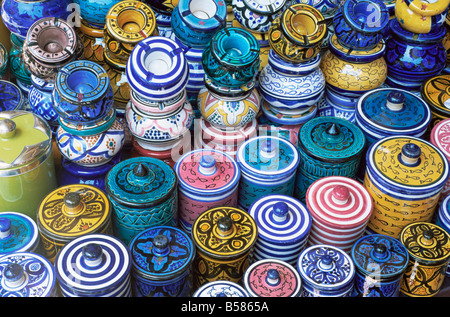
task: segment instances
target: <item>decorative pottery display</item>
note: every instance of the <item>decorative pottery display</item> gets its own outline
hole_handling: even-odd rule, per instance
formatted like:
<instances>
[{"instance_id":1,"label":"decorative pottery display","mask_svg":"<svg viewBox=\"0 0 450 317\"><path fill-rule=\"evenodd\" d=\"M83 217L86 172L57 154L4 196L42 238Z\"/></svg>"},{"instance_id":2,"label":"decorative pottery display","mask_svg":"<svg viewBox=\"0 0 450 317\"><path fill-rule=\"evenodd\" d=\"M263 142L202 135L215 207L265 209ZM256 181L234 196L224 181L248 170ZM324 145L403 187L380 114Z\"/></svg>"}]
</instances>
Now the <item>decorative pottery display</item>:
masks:
<instances>
[{"instance_id":1,"label":"decorative pottery display","mask_svg":"<svg viewBox=\"0 0 450 317\"><path fill-rule=\"evenodd\" d=\"M196 247L196 253L193 264L194 289L197 289L209 282L220 280L225 280L240 284L243 278L245 271L249 265L248 255L257 238L257 229L255 221L248 213L237 208L227 207L223 206L210 209L202 213L194 222L192 228L192 239Z\"/></svg>"},{"instance_id":2,"label":"decorative pottery display","mask_svg":"<svg viewBox=\"0 0 450 317\"><path fill-rule=\"evenodd\" d=\"M450 125L450 117L449 119L445 119L437 123L432 129L431 133L429 137L429 141L439 149L444 154L448 161L450 159L450 151L447 136L448 138L448 133ZM445 197L449 195L450 191L450 181L448 180L444 187L442 191L440 200L442 201Z\"/></svg>"},{"instance_id":3,"label":"decorative pottery display","mask_svg":"<svg viewBox=\"0 0 450 317\"><path fill-rule=\"evenodd\" d=\"M431 220L440 197L442 190L448 179L448 160L439 149L427 141L407 136L394 136L381 139L373 144L366 153L366 172L364 180L364 184L374 201L374 207L372 215L367 226L369 232L387 235L397 239L402 229L409 224L421 221L427 222Z\"/></svg>"},{"instance_id":4,"label":"decorative pottery display","mask_svg":"<svg viewBox=\"0 0 450 317\"><path fill-rule=\"evenodd\" d=\"M0 297L57 297L57 292L58 288L56 284L55 268L44 256L31 252L14 252L14 253L3 255L0 259Z\"/></svg>"},{"instance_id":5,"label":"decorative pottery display","mask_svg":"<svg viewBox=\"0 0 450 317\"><path fill-rule=\"evenodd\" d=\"M399 239L409 253L409 261L402 279L400 287L400 291L404 294L411 297L430 297L436 295L442 286L444 281L446 269L448 267L450 256L450 236L445 230L434 224L425 222L418 221L408 225L401 231Z\"/></svg>"},{"instance_id":6,"label":"decorative pottery display","mask_svg":"<svg viewBox=\"0 0 450 317\"><path fill-rule=\"evenodd\" d=\"M195 248L190 237L184 232L178 228L167 226L157 226L145 230L135 236L129 245L132 261L132 285L134 297L187 297L192 295L192 270L191 266L196 253Z\"/></svg>"},{"instance_id":7,"label":"decorative pottery display","mask_svg":"<svg viewBox=\"0 0 450 317\"><path fill-rule=\"evenodd\" d=\"M4 45L0 43L0 78L4 80L9 80L10 77L9 72L9 55L7 50Z\"/></svg>"},{"instance_id":8,"label":"decorative pottery display","mask_svg":"<svg viewBox=\"0 0 450 317\"><path fill-rule=\"evenodd\" d=\"M79 13L82 19L82 23L86 23L94 27L99 28L103 28L106 22L106 17L110 8L115 4L119 2L119 0L74 0L73 3L78 4L80 11Z\"/></svg>"},{"instance_id":9,"label":"decorative pottery display","mask_svg":"<svg viewBox=\"0 0 450 317\"><path fill-rule=\"evenodd\" d=\"M104 63L103 50L104 52L104 42L103 35L104 37L104 32L103 28L91 26L85 19L81 19L80 25L77 29L84 46L84 55L85 59L95 62L101 65Z\"/></svg>"},{"instance_id":10,"label":"decorative pottery display","mask_svg":"<svg viewBox=\"0 0 450 317\"><path fill-rule=\"evenodd\" d=\"M24 214L16 212L9 212L5 211L0 213L0 255L2 255L20 252L30 252L34 253L38 251L39 239L39 232L35 221L28 216Z\"/></svg>"},{"instance_id":11,"label":"decorative pottery display","mask_svg":"<svg viewBox=\"0 0 450 317\"><path fill-rule=\"evenodd\" d=\"M92 233L78 237L64 246L58 254L54 264L57 278L63 297L131 297L131 279L130 275L131 267L130 251L124 243L115 237L107 234L97 233Z\"/></svg>"},{"instance_id":12,"label":"decorative pottery display","mask_svg":"<svg viewBox=\"0 0 450 317\"><path fill-rule=\"evenodd\" d=\"M303 124L285 124L281 123L276 120L277 122L271 121L272 117L267 116L264 111L265 107L263 105L263 114L258 119L258 133L261 137L263 135L267 135L284 138L289 141L293 144L297 144L299 131L302 125ZM315 112L312 116L313 117L315 116Z\"/></svg>"},{"instance_id":13,"label":"decorative pottery display","mask_svg":"<svg viewBox=\"0 0 450 317\"><path fill-rule=\"evenodd\" d=\"M339 248L331 246L318 244L309 247L300 254L297 264L297 269L302 281L302 292L301 297L350 297L354 286L355 266L350 256Z\"/></svg>"},{"instance_id":14,"label":"decorative pottery display","mask_svg":"<svg viewBox=\"0 0 450 317\"><path fill-rule=\"evenodd\" d=\"M19 87L29 87L32 85L31 80L31 74L30 72L24 63L23 58L23 47L24 39L22 39L15 34L11 33L10 37L10 41L12 46L9 52L9 59L8 64L10 72L10 77L16 79L16 82Z\"/></svg>"},{"instance_id":15,"label":"decorative pottery display","mask_svg":"<svg viewBox=\"0 0 450 317\"><path fill-rule=\"evenodd\" d=\"M420 93L420 97L426 102L430 109L432 115L431 120L427 134L429 136L433 128L441 121L450 118L450 101L448 101L450 94L448 90L448 86L450 85L450 74L440 74L442 75L435 76L423 82L421 86Z\"/></svg>"},{"instance_id":16,"label":"decorative pottery display","mask_svg":"<svg viewBox=\"0 0 450 317\"><path fill-rule=\"evenodd\" d=\"M25 99L22 92L18 86L11 82L6 80L0 80L0 112L4 111L25 110Z\"/></svg>"},{"instance_id":17,"label":"decorative pottery display","mask_svg":"<svg viewBox=\"0 0 450 317\"><path fill-rule=\"evenodd\" d=\"M249 295L245 289L240 285L234 282L229 281L225 280L215 280L217 281L212 281L205 284L198 288L191 297L209 297L213 298L214 297L249 297Z\"/></svg>"},{"instance_id":18,"label":"decorative pottery display","mask_svg":"<svg viewBox=\"0 0 450 317\"><path fill-rule=\"evenodd\" d=\"M151 227L164 225L177 227L178 221L178 206L177 177L175 171L169 165L158 159L147 157L134 157L122 161L113 167L106 176L105 181L105 188L109 199L113 207L113 229L114 235L118 237L127 244L140 232Z\"/></svg>"},{"instance_id":19,"label":"decorative pottery display","mask_svg":"<svg viewBox=\"0 0 450 317\"><path fill-rule=\"evenodd\" d=\"M439 227L443 229L448 233L450 233L450 196L447 195L442 201L439 206L439 210L438 210L433 223ZM445 275L450 277L450 263L448 267L447 267Z\"/></svg>"},{"instance_id":20,"label":"decorative pottery display","mask_svg":"<svg viewBox=\"0 0 450 317\"><path fill-rule=\"evenodd\" d=\"M324 16L324 18L328 19L332 18L341 5L339 0L295 0L295 2L300 3L307 4L314 7L315 8Z\"/></svg>"},{"instance_id":21,"label":"decorative pottery display","mask_svg":"<svg viewBox=\"0 0 450 317\"><path fill-rule=\"evenodd\" d=\"M282 261L274 259L267 259L258 261L249 266L244 275L244 284L245 288L251 297L300 297L301 293L302 282L299 274L294 266Z\"/></svg>"},{"instance_id":22,"label":"decorative pottery display","mask_svg":"<svg viewBox=\"0 0 450 317\"><path fill-rule=\"evenodd\" d=\"M12 211L25 214L36 221L36 212L43 197L57 187L56 174L53 153L52 136L50 128L46 121L39 116L27 111L17 110L0 112L0 193L0 212L7 211Z\"/></svg>"},{"instance_id":23,"label":"decorative pottery display","mask_svg":"<svg viewBox=\"0 0 450 317\"><path fill-rule=\"evenodd\" d=\"M50 126L53 133L55 133L59 125L58 120L58 114L55 109L53 100L52 93L55 87L54 83L37 77L35 75L31 75L32 86L28 93L28 99L29 105L32 111L36 114L42 117Z\"/></svg>"},{"instance_id":24,"label":"decorative pottery display","mask_svg":"<svg viewBox=\"0 0 450 317\"><path fill-rule=\"evenodd\" d=\"M164 151L150 150L143 147L137 142L135 138L133 138L131 142L132 143L132 147L129 154L129 157L138 157L142 156L151 157L163 161L173 168L174 168L175 164L172 149L166 150Z\"/></svg>"},{"instance_id":25,"label":"decorative pottery display","mask_svg":"<svg viewBox=\"0 0 450 317\"><path fill-rule=\"evenodd\" d=\"M404 245L398 240L388 236L376 234L362 236L354 245L351 252L352 259L355 265L356 271L355 277L354 296L361 297L399 297L400 282L409 262L409 255Z\"/></svg>"}]
</instances>

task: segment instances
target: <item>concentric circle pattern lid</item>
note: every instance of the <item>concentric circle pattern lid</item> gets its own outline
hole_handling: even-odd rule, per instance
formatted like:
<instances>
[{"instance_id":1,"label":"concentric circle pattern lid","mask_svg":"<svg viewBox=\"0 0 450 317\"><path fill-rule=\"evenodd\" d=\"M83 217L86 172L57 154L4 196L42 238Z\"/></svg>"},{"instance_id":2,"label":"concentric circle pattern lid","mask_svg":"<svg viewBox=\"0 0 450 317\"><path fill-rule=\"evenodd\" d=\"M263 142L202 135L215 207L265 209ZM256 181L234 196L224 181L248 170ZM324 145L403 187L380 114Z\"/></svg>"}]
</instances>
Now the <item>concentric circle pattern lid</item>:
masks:
<instances>
[{"instance_id":1,"label":"concentric circle pattern lid","mask_svg":"<svg viewBox=\"0 0 450 317\"><path fill-rule=\"evenodd\" d=\"M439 150L441 150L448 160L449 158L450 160L450 119L446 119L439 122L433 127L431 132L430 135L430 142L436 146Z\"/></svg>"},{"instance_id":2,"label":"concentric circle pattern lid","mask_svg":"<svg viewBox=\"0 0 450 317\"><path fill-rule=\"evenodd\" d=\"M320 222L324 222L333 227L337 227L343 229L360 227L368 221L373 211L373 200L366 188L359 182L350 178L341 176L327 176L319 179L310 185L306 194L306 203L311 216Z\"/></svg>"},{"instance_id":3,"label":"concentric circle pattern lid","mask_svg":"<svg viewBox=\"0 0 450 317\"><path fill-rule=\"evenodd\" d=\"M236 160L241 168L241 172L249 174L257 177L272 178L276 179L283 178L295 172L299 163L299 156L298 151L294 145L288 141L279 137L267 136L257 136L259 137L254 137L242 143L238 149Z\"/></svg>"},{"instance_id":4,"label":"concentric circle pattern lid","mask_svg":"<svg viewBox=\"0 0 450 317\"><path fill-rule=\"evenodd\" d=\"M233 258L244 254L249 251L256 241L258 231L255 221L248 213L237 208L229 207L216 207L208 210L199 215L193 224L192 231L193 241L198 248L197 250L205 253L212 257L219 258Z\"/></svg>"},{"instance_id":5,"label":"concentric circle pattern lid","mask_svg":"<svg viewBox=\"0 0 450 317\"><path fill-rule=\"evenodd\" d=\"M6 80L0 80L0 112L3 111L20 110L24 107L25 100L22 92L18 86L11 82Z\"/></svg>"},{"instance_id":6,"label":"concentric circle pattern lid","mask_svg":"<svg viewBox=\"0 0 450 317\"><path fill-rule=\"evenodd\" d=\"M409 255L404 245L399 240L385 235L377 234L371 234L362 237L355 243L351 251L351 255L357 271L366 276L370 276L374 278L385 279L401 275L405 270L409 261Z\"/></svg>"},{"instance_id":7,"label":"concentric circle pattern lid","mask_svg":"<svg viewBox=\"0 0 450 317\"><path fill-rule=\"evenodd\" d=\"M436 263L448 261L450 254L450 235L442 228L434 224L425 222L415 222L405 227L400 234L399 239L409 252L411 260L414 259L420 261Z\"/></svg>"},{"instance_id":8,"label":"concentric circle pattern lid","mask_svg":"<svg viewBox=\"0 0 450 317\"><path fill-rule=\"evenodd\" d=\"M24 214L16 212L0 212L0 256L6 254L14 252L33 252L39 241L38 229L35 221L28 216Z\"/></svg>"},{"instance_id":9,"label":"concentric circle pattern lid","mask_svg":"<svg viewBox=\"0 0 450 317\"><path fill-rule=\"evenodd\" d=\"M433 111L439 111L447 115L450 113L450 74L442 74L431 78L422 83L421 88L421 96L427 103L431 107Z\"/></svg>"},{"instance_id":10,"label":"concentric circle pattern lid","mask_svg":"<svg viewBox=\"0 0 450 317\"><path fill-rule=\"evenodd\" d=\"M29 252L18 252L5 255L0 258L0 297L53 297L56 280L54 267L48 260L41 255Z\"/></svg>"},{"instance_id":11,"label":"concentric circle pattern lid","mask_svg":"<svg viewBox=\"0 0 450 317\"><path fill-rule=\"evenodd\" d=\"M111 208L110 203L105 193L97 187L84 184L74 184L59 187L48 194L42 201L39 207L38 212L37 222L39 229L47 234L61 239L70 240L79 236L91 233L98 232L109 224L111 216Z\"/></svg>"},{"instance_id":12,"label":"concentric circle pattern lid","mask_svg":"<svg viewBox=\"0 0 450 317\"><path fill-rule=\"evenodd\" d=\"M218 280L216 281L209 282L203 285L194 292L193 297L249 297L249 295L243 287L238 284L234 282L223 280Z\"/></svg>"},{"instance_id":13,"label":"concentric circle pattern lid","mask_svg":"<svg viewBox=\"0 0 450 317\"><path fill-rule=\"evenodd\" d=\"M144 208L154 206L166 201L177 187L177 177L173 168L169 165L161 160L149 157L137 157L127 159L119 163L110 170L105 179L105 188L110 198L114 199L125 205L136 206Z\"/></svg>"},{"instance_id":14,"label":"concentric circle pattern lid","mask_svg":"<svg viewBox=\"0 0 450 317\"><path fill-rule=\"evenodd\" d=\"M133 271L137 274L151 280L166 280L172 278L181 274L188 270L195 256L195 248L189 236L178 228L166 226L158 226L147 229L136 235L130 243L129 247L131 254Z\"/></svg>"},{"instance_id":15,"label":"concentric circle pattern lid","mask_svg":"<svg viewBox=\"0 0 450 317\"><path fill-rule=\"evenodd\" d=\"M247 292L253 297L295 297L299 296L301 289L301 279L296 269L286 262L275 259L265 259L253 263L245 272L243 281Z\"/></svg>"},{"instance_id":16,"label":"concentric circle pattern lid","mask_svg":"<svg viewBox=\"0 0 450 317\"><path fill-rule=\"evenodd\" d=\"M305 123L300 130L299 134L298 145L300 149L310 156L319 160L325 161L340 162L347 161L361 155L365 145L365 136L359 127L352 123L344 119L326 116L324 117L317 117Z\"/></svg>"},{"instance_id":17,"label":"concentric circle pattern lid","mask_svg":"<svg viewBox=\"0 0 450 317\"><path fill-rule=\"evenodd\" d=\"M295 198L283 195L267 195L254 202L250 207L248 212L256 222L258 227L258 238L278 244L291 244L306 239L310 231L312 219L309 212L304 204Z\"/></svg>"},{"instance_id":18,"label":"concentric circle pattern lid","mask_svg":"<svg viewBox=\"0 0 450 317\"><path fill-rule=\"evenodd\" d=\"M350 256L339 248L327 245L313 245L302 251L297 262L297 268L303 283L307 284L316 289L321 290L335 290L347 287L348 285L353 283L353 279L355 274L355 269L354 264Z\"/></svg>"},{"instance_id":19,"label":"concentric circle pattern lid","mask_svg":"<svg viewBox=\"0 0 450 317\"><path fill-rule=\"evenodd\" d=\"M180 187L191 192L199 193L202 195L215 195L227 192L233 189L237 184L240 178L240 169L235 160L229 155L223 152L211 149L200 149L188 152L178 159L175 166L175 170L178 177Z\"/></svg>"},{"instance_id":20,"label":"concentric circle pattern lid","mask_svg":"<svg viewBox=\"0 0 450 317\"><path fill-rule=\"evenodd\" d=\"M129 251L126 245L120 240L115 237L105 234L88 234L75 239L64 246L57 255L54 263L57 279L60 285L65 289L69 289L73 292L91 294L105 292L112 290L123 285L129 277L131 266L131 261Z\"/></svg>"}]
</instances>

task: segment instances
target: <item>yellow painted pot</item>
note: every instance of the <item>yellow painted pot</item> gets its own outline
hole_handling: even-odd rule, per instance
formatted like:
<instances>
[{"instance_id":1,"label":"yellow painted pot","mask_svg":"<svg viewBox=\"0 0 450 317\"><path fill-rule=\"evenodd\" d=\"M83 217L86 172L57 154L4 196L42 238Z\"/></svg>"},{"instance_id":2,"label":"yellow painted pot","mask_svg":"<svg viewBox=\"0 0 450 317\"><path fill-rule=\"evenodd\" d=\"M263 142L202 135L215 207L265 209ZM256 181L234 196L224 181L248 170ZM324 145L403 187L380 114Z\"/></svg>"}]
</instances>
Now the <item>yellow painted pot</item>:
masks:
<instances>
[{"instance_id":1,"label":"yellow painted pot","mask_svg":"<svg viewBox=\"0 0 450 317\"><path fill-rule=\"evenodd\" d=\"M85 59L95 62L103 66L104 62L103 51L104 42L103 38L104 34L104 30L101 28L97 28L90 25L82 18L80 26L78 29L81 39L84 45L84 49Z\"/></svg>"},{"instance_id":2,"label":"yellow painted pot","mask_svg":"<svg viewBox=\"0 0 450 317\"><path fill-rule=\"evenodd\" d=\"M450 1L446 0L440 0L433 3L422 2L418 0L410 1L403 1L397 0L395 6L395 16L403 28L413 33L417 33L421 34L428 33L432 30L442 25L445 19L439 17L448 6Z\"/></svg>"}]
</instances>

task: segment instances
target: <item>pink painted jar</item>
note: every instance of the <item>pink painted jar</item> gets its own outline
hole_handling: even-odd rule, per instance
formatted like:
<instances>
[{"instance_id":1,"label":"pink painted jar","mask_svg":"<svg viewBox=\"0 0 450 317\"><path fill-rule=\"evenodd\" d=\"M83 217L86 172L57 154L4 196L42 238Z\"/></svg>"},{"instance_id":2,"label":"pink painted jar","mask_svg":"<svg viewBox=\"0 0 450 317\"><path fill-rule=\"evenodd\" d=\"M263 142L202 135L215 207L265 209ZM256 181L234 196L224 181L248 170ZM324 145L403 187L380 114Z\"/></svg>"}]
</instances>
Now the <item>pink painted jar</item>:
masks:
<instances>
[{"instance_id":1,"label":"pink painted jar","mask_svg":"<svg viewBox=\"0 0 450 317\"><path fill-rule=\"evenodd\" d=\"M430 136L430 142L438 148L440 149L450 163L450 119L444 119L435 125L432 129ZM442 202L444 198L450 194L450 177L445 184L443 188L441 193L440 200Z\"/></svg>"},{"instance_id":2,"label":"pink painted jar","mask_svg":"<svg viewBox=\"0 0 450 317\"><path fill-rule=\"evenodd\" d=\"M199 215L205 211L217 207L237 207L237 194L240 177L240 169L234 158L223 152L212 149L197 149L189 152L180 157L177 161L174 168L178 178L178 192L179 200L178 209L179 223L181 228L187 233L191 233L192 225Z\"/></svg>"}]
</instances>

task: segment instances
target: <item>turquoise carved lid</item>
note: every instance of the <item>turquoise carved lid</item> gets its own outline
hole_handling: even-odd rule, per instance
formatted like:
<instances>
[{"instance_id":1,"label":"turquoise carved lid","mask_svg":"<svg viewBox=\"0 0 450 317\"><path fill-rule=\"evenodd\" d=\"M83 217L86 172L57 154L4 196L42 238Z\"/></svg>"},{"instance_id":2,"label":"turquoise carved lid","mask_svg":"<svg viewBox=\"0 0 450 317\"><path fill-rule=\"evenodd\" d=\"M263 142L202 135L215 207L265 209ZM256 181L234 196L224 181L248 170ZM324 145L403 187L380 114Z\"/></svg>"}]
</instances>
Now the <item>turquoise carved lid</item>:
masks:
<instances>
[{"instance_id":1,"label":"turquoise carved lid","mask_svg":"<svg viewBox=\"0 0 450 317\"><path fill-rule=\"evenodd\" d=\"M0 212L0 255L2 255L17 252L33 252L36 248L39 242L38 229L36 223L29 217L27 215L16 212Z\"/></svg>"},{"instance_id":2,"label":"turquoise carved lid","mask_svg":"<svg viewBox=\"0 0 450 317\"><path fill-rule=\"evenodd\" d=\"M172 167L166 163L158 159L149 157L134 157L123 161L114 166L107 174L105 180L105 189L110 198L124 205L142 208L160 205L170 197L177 187L177 177Z\"/></svg>"},{"instance_id":3,"label":"turquoise carved lid","mask_svg":"<svg viewBox=\"0 0 450 317\"><path fill-rule=\"evenodd\" d=\"M366 140L364 135L361 129L353 123L344 119L325 116L327 117L317 117L305 123L300 130L299 134L298 143L299 150L303 152L307 155L317 160L331 162L345 162L356 158L360 156L365 146Z\"/></svg>"}]
</instances>

